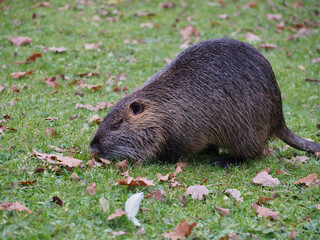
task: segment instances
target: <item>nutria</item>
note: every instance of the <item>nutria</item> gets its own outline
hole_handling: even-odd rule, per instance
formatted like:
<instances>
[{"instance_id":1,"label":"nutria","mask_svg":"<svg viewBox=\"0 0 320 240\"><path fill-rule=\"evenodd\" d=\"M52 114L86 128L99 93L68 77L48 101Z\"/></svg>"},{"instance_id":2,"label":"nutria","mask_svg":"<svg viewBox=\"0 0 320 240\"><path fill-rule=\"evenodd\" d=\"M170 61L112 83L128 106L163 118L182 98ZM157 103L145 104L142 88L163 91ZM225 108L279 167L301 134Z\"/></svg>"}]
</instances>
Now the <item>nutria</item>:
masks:
<instances>
[{"instance_id":1,"label":"nutria","mask_svg":"<svg viewBox=\"0 0 320 240\"><path fill-rule=\"evenodd\" d=\"M179 54L165 67L148 80L143 86L123 98L115 104L103 120L91 142L90 151L97 151L100 157L107 158L115 158L120 157L138 159L147 159L153 157L166 161L198 153L209 147L227 149L230 156L227 160L254 158L261 154L269 139L276 136L291 146L297 149L310 152L320 151L320 144L308 141L297 136L286 126L282 110L282 103L280 91L271 66L267 59L256 49L249 44L235 40L222 38L207 40L194 44Z\"/></svg>"}]
</instances>

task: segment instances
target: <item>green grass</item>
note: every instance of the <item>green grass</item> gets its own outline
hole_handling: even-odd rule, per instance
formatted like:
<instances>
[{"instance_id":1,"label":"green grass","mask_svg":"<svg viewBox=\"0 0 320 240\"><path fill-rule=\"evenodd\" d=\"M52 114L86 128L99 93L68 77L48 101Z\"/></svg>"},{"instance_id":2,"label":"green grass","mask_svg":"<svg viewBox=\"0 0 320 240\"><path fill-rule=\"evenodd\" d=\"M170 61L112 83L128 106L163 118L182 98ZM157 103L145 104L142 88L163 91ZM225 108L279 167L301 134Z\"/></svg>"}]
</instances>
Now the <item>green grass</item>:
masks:
<instances>
[{"instance_id":1,"label":"green grass","mask_svg":"<svg viewBox=\"0 0 320 240\"><path fill-rule=\"evenodd\" d=\"M233 38L245 41L244 35L248 32L253 32L261 38L263 43L273 43L280 47L276 50L261 50L271 63L282 92L284 113L288 126L301 137L311 138L319 142L320 131L316 126L320 120L319 101L319 83L305 82L305 78L319 79L320 63L311 63L312 59L320 57L316 49L319 45L319 27L306 26L311 29L311 34L292 41L285 40L294 33L288 28L296 22L303 23L307 21L320 24L318 14L320 10L318 1L302 1L303 7L297 9L291 5L291 1L270 1L270 5L263 1L257 1L258 8L241 8L252 1L225 1L225 7L210 6L208 1L185 1L186 7L175 1L176 7L168 9L159 8L160 1L112 1L115 5L108 5L108 1L93 1L88 5L70 1L71 7L65 11L58 11L66 2L61 0L51 1L52 8L36 8L37 1L6 0L0 4L0 67L0 84L9 84L0 94L0 120L5 113L12 118L0 124L17 129L16 133L9 130L0 134L0 203L18 201L32 210L33 214L22 212L0 212L0 239L96 239L117 238L109 232L122 230L128 233L121 239L162 239L161 233L171 232L182 219L197 223L188 239L217 239L233 231L243 239L254 233L259 239L287 239L291 231L298 232L296 239L318 239L320 234L320 211L313 206L320 203L320 186L303 188L293 185L295 181L314 172L320 175L320 163L313 155L306 163L290 164L282 159L305 154L290 148L285 151L278 150L271 156L227 169L210 166L211 156L194 156L187 160L188 164L178 176L184 188L169 188L169 183L158 183L156 173L165 174L174 171L176 165L161 165L155 162L146 163L141 167L135 167L130 174L135 177L141 175L155 181L155 187L138 187L114 186L114 180L122 178L112 165L104 169L78 168L74 170L81 178L80 182L69 180L71 173L66 170L59 174L49 171L30 175L42 162L30 156L32 149L51 154L50 144L61 148L76 146L81 150L73 156L86 162L91 156L87 147L98 125L89 125L89 118L96 113L74 107L78 103L95 105L98 101L115 102L125 95L121 92L113 92L114 86L108 85L106 74L119 75L125 72L128 79L118 84L121 88L127 84L131 92L165 65L164 57L171 59L180 52L179 45L183 43L179 30L183 27L192 23L202 34L191 41L195 42L214 37L230 36L238 29L242 29ZM137 217L147 232L138 238L135 234L138 230L125 216L108 222L107 217L118 208L124 209L125 201L133 194L139 192L149 193L158 189L163 189L167 198L166 202L144 199ZM182 207L178 199L178 194L183 194L188 186L202 183L206 179L210 195L203 200L194 200L188 195L186 207ZM251 206L258 198L276 196L264 206L280 212L280 221L275 221L258 217ZM104 85L96 92L83 88L84 96L74 95L79 87L67 84L77 78L76 73L99 72L100 76L86 79L87 83ZM269 166L272 174L282 182L276 189L254 185L250 182L257 172ZM59 80L58 94L49 95L54 89L46 86L43 79L64 73L71 80ZM281 13L287 27L280 33L276 33L274 26L278 21L267 20L266 13ZM27 36L32 38L31 45L16 47L10 43L7 36ZM226 199L222 191L229 188L235 188L241 191L244 201L240 204L230 197ZM43 57L28 65L14 65L19 61L24 61L33 51L42 53ZM109 17L115 16L112 12L117 9L122 12L118 21L111 23L101 14L101 10L109 11ZM33 75L16 80L8 76L14 72L26 71L36 69ZM68 52L57 54L43 51L39 46L68 48ZM102 42L101 51L84 49L83 43L95 43ZM222 217L214 210L214 206L228 208L231 213L229 217ZM97 191L95 195L86 194L86 188L93 182L97 183ZM108 200L110 207L105 214L99 203L101 196ZM124 39L133 40L143 38L147 43L136 45L122 43ZM51 202L53 196L59 196L64 202L63 208ZM19 181L38 180L34 186L20 186ZM136 17L136 11L150 11L154 16ZM58 136L46 136L46 128L55 128ZM140 23L152 22L157 27L150 29L140 27ZM276 139L270 146L280 150L283 143ZM279 168L288 171L289 176L274 174ZM15 83L21 91L16 93L9 88ZM219 14L229 14L229 19L221 20ZM46 117L57 117L58 121L45 121ZM91 21L94 15L100 15L100 21ZM102 117L109 111L102 110L97 113ZM69 120L73 114L78 114L78 119ZM14 106L8 106L14 99L18 100ZM305 71L298 69L299 65L305 66ZM130 63L133 57L138 60L134 63ZM191 23L186 18L193 15ZM2 8L10 5L9 11ZM288 58L286 51L293 55ZM257 48L259 43L252 43ZM6 150L13 145L14 149Z\"/></svg>"}]
</instances>

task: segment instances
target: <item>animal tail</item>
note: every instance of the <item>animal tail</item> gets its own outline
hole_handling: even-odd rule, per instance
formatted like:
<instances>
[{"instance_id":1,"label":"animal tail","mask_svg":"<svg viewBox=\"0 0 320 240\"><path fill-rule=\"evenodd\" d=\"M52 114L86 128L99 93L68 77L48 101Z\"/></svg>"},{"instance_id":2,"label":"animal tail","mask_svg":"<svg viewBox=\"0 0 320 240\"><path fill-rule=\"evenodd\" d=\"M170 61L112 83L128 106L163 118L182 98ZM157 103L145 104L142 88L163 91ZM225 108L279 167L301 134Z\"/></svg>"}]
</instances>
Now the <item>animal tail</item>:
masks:
<instances>
[{"instance_id":1,"label":"animal tail","mask_svg":"<svg viewBox=\"0 0 320 240\"><path fill-rule=\"evenodd\" d=\"M306 140L298 136L294 133L285 125L284 126L281 132L277 135L279 138L292 147L296 148L296 149L308 152L320 152L320 144Z\"/></svg>"}]
</instances>

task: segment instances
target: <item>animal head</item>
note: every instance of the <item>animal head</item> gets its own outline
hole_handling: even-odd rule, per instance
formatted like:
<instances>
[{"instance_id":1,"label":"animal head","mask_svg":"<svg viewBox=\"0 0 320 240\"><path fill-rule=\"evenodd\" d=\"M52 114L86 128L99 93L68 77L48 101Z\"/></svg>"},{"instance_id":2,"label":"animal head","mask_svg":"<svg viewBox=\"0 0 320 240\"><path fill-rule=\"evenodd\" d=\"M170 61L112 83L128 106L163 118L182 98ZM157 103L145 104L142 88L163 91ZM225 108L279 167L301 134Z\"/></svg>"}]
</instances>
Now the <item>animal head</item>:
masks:
<instances>
[{"instance_id":1,"label":"animal head","mask_svg":"<svg viewBox=\"0 0 320 240\"><path fill-rule=\"evenodd\" d=\"M163 131L165 130L161 127L162 123L161 111L156 107L154 103L142 98L136 98L129 95L115 104L108 114L104 118L90 144L90 152L97 152L100 157L109 159L123 157L123 158L142 159L150 158L157 155L158 152L161 151L161 147L165 141Z\"/></svg>"}]
</instances>

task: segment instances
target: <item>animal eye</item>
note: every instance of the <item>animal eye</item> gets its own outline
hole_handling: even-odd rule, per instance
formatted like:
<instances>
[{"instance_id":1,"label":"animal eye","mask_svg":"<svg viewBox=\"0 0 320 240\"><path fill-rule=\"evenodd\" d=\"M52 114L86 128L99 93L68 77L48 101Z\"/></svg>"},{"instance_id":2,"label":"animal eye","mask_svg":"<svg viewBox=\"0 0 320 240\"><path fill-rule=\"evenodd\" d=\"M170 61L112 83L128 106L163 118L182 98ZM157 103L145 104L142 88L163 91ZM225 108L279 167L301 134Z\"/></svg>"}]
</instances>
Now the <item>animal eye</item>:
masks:
<instances>
[{"instance_id":1,"label":"animal eye","mask_svg":"<svg viewBox=\"0 0 320 240\"><path fill-rule=\"evenodd\" d=\"M120 120L120 121L112 125L111 129L114 130L118 130L120 126L123 121L123 119Z\"/></svg>"}]
</instances>

